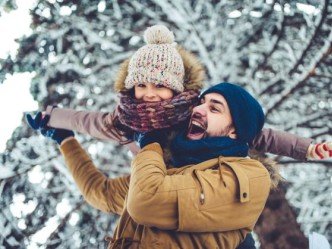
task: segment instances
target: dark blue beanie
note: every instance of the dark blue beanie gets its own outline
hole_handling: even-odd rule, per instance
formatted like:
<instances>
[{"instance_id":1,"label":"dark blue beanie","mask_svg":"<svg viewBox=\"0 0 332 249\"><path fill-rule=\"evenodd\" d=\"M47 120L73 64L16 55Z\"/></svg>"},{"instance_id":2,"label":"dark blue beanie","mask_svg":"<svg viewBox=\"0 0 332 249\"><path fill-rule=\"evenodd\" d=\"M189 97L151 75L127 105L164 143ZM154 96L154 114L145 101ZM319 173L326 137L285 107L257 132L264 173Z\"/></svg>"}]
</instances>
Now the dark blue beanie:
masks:
<instances>
[{"instance_id":1,"label":"dark blue beanie","mask_svg":"<svg viewBox=\"0 0 332 249\"><path fill-rule=\"evenodd\" d=\"M245 90L241 87L230 83L220 83L211 87L204 91L200 96L200 98L209 93L218 93L224 97L228 104L237 135L237 139L241 140L247 143L251 143L252 141L261 130L264 124L264 114L261 105Z\"/></svg>"}]
</instances>

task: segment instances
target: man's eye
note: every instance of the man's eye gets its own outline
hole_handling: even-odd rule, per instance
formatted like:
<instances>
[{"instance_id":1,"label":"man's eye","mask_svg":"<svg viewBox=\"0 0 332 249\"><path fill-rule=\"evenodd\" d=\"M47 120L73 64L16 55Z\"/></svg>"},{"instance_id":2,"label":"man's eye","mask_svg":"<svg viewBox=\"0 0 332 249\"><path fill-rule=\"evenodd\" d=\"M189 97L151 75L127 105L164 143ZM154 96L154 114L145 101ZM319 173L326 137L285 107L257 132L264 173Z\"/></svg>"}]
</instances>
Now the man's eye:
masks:
<instances>
[{"instance_id":1,"label":"man's eye","mask_svg":"<svg viewBox=\"0 0 332 249\"><path fill-rule=\"evenodd\" d=\"M216 107L212 107L210 108L211 112L217 113L215 112L220 112L219 109L215 108Z\"/></svg>"}]
</instances>

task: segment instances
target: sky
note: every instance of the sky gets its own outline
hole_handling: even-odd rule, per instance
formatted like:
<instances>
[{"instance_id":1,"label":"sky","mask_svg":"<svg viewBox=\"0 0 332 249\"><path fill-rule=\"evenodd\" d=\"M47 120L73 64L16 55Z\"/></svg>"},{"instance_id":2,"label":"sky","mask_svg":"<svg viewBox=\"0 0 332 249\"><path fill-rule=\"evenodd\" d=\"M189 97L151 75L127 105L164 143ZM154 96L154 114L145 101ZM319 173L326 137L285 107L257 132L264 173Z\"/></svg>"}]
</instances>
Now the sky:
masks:
<instances>
[{"instance_id":1,"label":"sky","mask_svg":"<svg viewBox=\"0 0 332 249\"><path fill-rule=\"evenodd\" d=\"M31 79L33 77L33 73L24 73L22 74L8 75L6 80L0 85L0 115L1 119L0 126L0 153L4 151L6 142L11 136L14 129L20 126L24 112L30 112L38 109L38 103L34 101L29 91ZM14 40L24 35L28 35L31 33L31 29L29 28L31 21L29 14L29 8L31 8L35 2L35 0L17 0L18 9L7 13L1 11L0 22L0 34L6 34L0 37L0 58L5 59L9 54L14 56L19 45Z\"/></svg>"}]
</instances>

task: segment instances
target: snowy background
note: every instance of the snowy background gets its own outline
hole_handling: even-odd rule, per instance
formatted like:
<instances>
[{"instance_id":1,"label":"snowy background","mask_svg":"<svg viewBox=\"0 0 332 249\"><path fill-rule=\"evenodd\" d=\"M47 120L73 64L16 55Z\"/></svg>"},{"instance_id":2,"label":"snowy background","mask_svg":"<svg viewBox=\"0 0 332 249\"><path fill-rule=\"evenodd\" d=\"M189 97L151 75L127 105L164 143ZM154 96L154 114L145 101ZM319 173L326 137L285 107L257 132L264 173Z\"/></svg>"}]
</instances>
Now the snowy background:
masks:
<instances>
[{"instance_id":1,"label":"snowy background","mask_svg":"<svg viewBox=\"0 0 332 249\"><path fill-rule=\"evenodd\" d=\"M165 24L174 32L177 42L197 55L205 66L208 75L205 86L224 81L238 82L258 98L264 107L268 127L284 130L301 136L314 138L317 142L331 140L332 128L332 70L331 41L332 7L329 1L278 1L274 0L236 1L206 1L202 0L182 1L171 0L125 1L76 0L20 1L1 0L0 5L1 48L11 47L0 52L0 98L1 132L1 142L8 140L0 155L0 248L105 248L104 236L114 229L116 217L99 212L84 202L66 168L55 143L33 132L23 120L23 111L42 110L49 104L78 109L112 111L117 99L112 89L114 77L121 62L143 45L142 35L146 27L156 24ZM287 199L297 216L297 220L305 235L315 231L325 235L332 244L332 161L314 162L299 162L286 158L276 157L282 167L282 172L288 182L285 186ZM129 172L130 157L125 149L115 143L100 141L85 135L76 135L101 170L113 177ZM258 233L263 246L269 240L271 248L278 248L277 236L264 236L264 242ZM32 5L30 19L23 19L27 12L28 4ZM25 34L13 45L6 41L19 36ZM20 10L21 14L11 19L6 16ZM22 94L29 88L32 96ZM289 248L297 248L289 241Z\"/></svg>"},{"instance_id":2,"label":"snowy background","mask_svg":"<svg viewBox=\"0 0 332 249\"><path fill-rule=\"evenodd\" d=\"M17 73L13 75L8 74L5 81L0 84L0 116L6 116L6 122L0 122L0 152L2 152L5 148L6 141L10 138L14 129L21 124L22 112L36 110L38 107L38 103L34 101L29 91L31 79L34 74L27 72L23 73ZM29 35L33 32L30 27L31 22L31 18L29 14L29 8L31 8L35 2L35 0L21 0L17 2L19 8L8 13L3 11L1 12L0 21L0 34L6 34L1 36L0 45L0 58L4 59L9 55L15 56L20 43L14 41L24 35ZM8 110L8 106L11 106L10 110ZM21 101L17 101L18 98Z\"/></svg>"}]
</instances>

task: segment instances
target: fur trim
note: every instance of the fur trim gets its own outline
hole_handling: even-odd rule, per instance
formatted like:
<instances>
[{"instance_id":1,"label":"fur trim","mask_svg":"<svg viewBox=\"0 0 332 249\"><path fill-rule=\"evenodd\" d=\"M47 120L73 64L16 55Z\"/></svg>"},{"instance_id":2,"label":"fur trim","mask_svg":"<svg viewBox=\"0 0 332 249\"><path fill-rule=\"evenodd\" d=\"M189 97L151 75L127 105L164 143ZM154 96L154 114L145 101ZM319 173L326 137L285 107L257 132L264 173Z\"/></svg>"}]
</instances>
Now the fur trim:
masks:
<instances>
[{"instance_id":1,"label":"fur trim","mask_svg":"<svg viewBox=\"0 0 332 249\"><path fill-rule=\"evenodd\" d=\"M125 80L128 74L128 70L130 59L131 58L127 59L123 62L121 64L118 71L114 84L114 89L117 93L121 91L128 91L125 87Z\"/></svg>"},{"instance_id":2,"label":"fur trim","mask_svg":"<svg viewBox=\"0 0 332 249\"><path fill-rule=\"evenodd\" d=\"M285 180L281 175L280 173L279 166L276 161L272 160L271 158L267 158L267 157L254 150L250 150L249 152L249 156L253 159L258 161L262 163L268 171L270 175L271 180L271 184L270 188L272 189L276 189L278 186L278 185L280 182Z\"/></svg>"},{"instance_id":3,"label":"fur trim","mask_svg":"<svg viewBox=\"0 0 332 249\"><path fill-rule=\"evenodd\" d=\"M192 53L179 46L177 47L178 51L183 61L185 69L185 73L184 86L185 90L197 90L201 91L203 87L205 78L205 70L203 66L197 57Z\"/></svg>"},{"instance_id":4,"label":"fur trim","mask_svg":"<svg viewBox=\"0 0 332 249\"><path fill-rule=\"evenodd\" d=\"M184 90L198 90L200 91L203 87L205 78L205 70L203 66L196 56L190 52L186 51L183 47L178 46L177 49L183 61L185 70L184 83ZM128 73L128 68L130 59L131 58L127 59L121 64L114 83L114 89L116 92L127 91L129 90L125 88L125 80Z\"/></svg>"}]
</instances>

